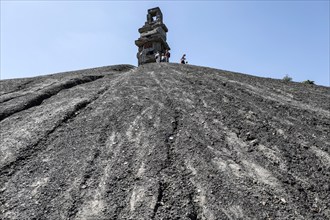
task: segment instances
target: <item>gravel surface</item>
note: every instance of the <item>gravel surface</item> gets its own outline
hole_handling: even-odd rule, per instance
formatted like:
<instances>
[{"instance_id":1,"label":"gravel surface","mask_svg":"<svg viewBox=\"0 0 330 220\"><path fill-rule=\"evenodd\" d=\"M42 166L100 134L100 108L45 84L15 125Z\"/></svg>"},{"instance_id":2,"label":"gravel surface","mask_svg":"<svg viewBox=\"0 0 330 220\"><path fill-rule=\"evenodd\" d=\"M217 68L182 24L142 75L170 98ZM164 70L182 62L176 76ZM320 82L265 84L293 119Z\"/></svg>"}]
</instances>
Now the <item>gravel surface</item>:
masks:
<instances>
[{"instance_id":1,"label":"gravel surface","mask_svg":"<svg viewBox=\"0 0 330 220\"><path fill-rule=\"evenodd\" d=\"M0 219L85 219L89 220L122 219L184 219L189 220L212 219L330 219L330 88L258 77L198 66L163 63L135 67L128 65L118 65L49 75L40 77L0 81Z\"/></svg>"}]
</instances>

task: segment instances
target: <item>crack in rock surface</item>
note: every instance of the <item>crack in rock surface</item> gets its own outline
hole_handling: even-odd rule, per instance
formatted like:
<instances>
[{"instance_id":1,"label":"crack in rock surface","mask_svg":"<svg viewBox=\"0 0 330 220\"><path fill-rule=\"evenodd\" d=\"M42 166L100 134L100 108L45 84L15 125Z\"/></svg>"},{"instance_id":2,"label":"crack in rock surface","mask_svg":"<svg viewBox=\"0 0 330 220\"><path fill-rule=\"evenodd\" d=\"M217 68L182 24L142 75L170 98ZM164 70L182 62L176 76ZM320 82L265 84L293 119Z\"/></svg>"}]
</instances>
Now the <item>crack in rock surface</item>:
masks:
<instances>
[{"instance_id":1,"label":"crack in rock surface","mask_svg":"<svg viewBox=\"0 0 330 220\"><path fill-rule=\"evenodd\" d=\"M154 63L135 67L128 65L109 66L24 79L0 80L0 219L182 219L191 220L204 219L330 219L330 128L330 88L256 77L243 74L203 67L168 63Z\"/></svg>"}]
</instances>

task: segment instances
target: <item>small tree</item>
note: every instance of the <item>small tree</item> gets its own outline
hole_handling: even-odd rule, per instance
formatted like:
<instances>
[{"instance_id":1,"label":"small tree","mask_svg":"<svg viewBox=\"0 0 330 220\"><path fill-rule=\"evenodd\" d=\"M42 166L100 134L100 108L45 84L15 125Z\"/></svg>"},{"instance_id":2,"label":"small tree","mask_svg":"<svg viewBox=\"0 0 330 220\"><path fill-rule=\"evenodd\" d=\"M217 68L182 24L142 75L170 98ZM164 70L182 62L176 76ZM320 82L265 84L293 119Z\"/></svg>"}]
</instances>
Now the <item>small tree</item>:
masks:
<instances>
[{"instance_id":1,"label":"small tree","mask_svg":"<svg viewBox=\"0 0 330 220\"><path fill-rule=\"evenodd\" d=\"M310 80L306 80L301 83L313 85L315 84L314 81Z\"/></svg>"},{"instance_id":2,"label":"small tree","mask_svg":"<svg viewBox=\"0 0 330 220\"><path fill-rule=\"evenodd\" d=\"M292 79L287 73L283 78L282 80L286 82L291 82L292 80Z\"/></svg>"}]
</instances>

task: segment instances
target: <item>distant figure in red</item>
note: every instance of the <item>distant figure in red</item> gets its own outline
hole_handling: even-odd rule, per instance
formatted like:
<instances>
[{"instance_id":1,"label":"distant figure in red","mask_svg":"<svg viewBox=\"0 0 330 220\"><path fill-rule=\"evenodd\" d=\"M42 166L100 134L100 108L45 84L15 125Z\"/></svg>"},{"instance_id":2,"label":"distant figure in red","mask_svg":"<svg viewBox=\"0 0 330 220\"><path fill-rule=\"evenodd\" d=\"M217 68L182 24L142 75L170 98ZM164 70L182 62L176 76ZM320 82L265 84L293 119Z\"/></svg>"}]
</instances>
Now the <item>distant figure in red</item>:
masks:
<instances>
[{"instance_id":1,"label":"distant figure in red","mask_svg":"<svg viewBox=\"0 0 330 220\"><path fill-rule=\"evenodd\" d=\"M170 54L169 50L166 50L165 55L165 62L169 62Z\"/></svg>"},{"instance_id":2,"label":"distant figure in red","mask_svg":"<svg viewBox=\"0 0 330 220\"><path fill-rule=\"evenodd\" d=\"M181 64L186 64L186 54L183 54L182 58L180 60Z\"/></svg>"}]
</instances>

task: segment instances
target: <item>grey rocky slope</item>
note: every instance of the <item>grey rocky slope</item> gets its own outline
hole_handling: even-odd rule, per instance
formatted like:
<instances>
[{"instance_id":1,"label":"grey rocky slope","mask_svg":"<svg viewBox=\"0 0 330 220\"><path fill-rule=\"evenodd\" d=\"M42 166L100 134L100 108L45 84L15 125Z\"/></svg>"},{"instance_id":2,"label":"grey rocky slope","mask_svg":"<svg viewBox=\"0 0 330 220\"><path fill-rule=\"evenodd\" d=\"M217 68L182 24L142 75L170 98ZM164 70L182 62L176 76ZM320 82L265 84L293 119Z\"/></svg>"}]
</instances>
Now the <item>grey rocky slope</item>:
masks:
<instances>
[{"instance_id":1,"label":"grey rocky slope","mask_svg":"<svg viewBox=\"0 0 330 220\"><path fill-rule=\"evenodd\" d=\"M137 68L126 65L112 66L24 79L1 80L0 109L1 142L0 153L0 219L249 219L330 219L330 213L330 142L329 138L330 118L330 88L256 77L198 66L161 63L144 65Z\"/></svg>"}]
</instances>

